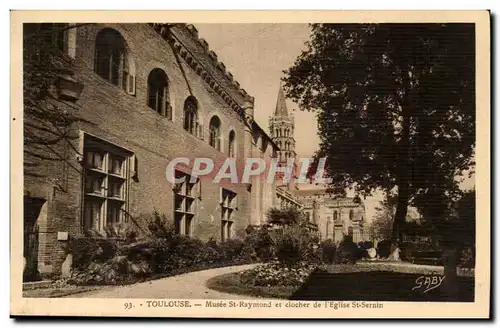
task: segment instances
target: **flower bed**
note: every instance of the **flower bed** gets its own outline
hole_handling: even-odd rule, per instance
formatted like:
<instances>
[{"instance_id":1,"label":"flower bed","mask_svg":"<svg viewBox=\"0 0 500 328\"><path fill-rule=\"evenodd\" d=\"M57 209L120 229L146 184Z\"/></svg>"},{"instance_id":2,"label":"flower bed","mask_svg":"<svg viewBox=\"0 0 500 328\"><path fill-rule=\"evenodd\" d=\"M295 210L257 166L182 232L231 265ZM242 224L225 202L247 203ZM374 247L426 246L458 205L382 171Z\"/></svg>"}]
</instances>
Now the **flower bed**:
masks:
<instances>
[{"instance_id":1,"label":"flower bed","mask_svg":"<svg viewBox=\"0 0 500 328\"><path fill-rule=\"evenodd\" d=\"M307 279L316 268L312 264L303 263L293 268L284 267L277 261L262 264L252 269L240 272L227 274L215 277L211 279L207 282L207 287L221 292L267 298L288 299Z\"/></svg>"}]
</instances>

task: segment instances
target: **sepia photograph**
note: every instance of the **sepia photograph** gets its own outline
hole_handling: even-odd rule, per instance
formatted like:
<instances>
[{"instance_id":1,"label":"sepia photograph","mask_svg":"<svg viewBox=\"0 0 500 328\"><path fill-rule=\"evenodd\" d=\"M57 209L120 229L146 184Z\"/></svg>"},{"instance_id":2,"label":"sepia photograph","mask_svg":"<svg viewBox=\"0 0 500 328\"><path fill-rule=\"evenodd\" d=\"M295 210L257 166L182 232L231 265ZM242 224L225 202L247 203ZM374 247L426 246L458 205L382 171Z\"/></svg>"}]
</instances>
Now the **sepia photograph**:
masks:
<instances>
[{"instance_id":1,"label":"sepia photograph","mask_svg":"<svg viewBox=\"0 0 500 328\"><path fill-rule=\"evenodd\" d=\"M231 12L205 22L193 14L146 16L143 22L116 19L118 15L103 20L104 15L57 15L13 12L12 48L19 64L13 74L12 141L12 174L11 253L11 315L106 315L189 317L291 317L379 317L418 316L418 307L444 310L429 317L489 316L490 270L490 184L489 11L431 14L394 13L384 20L382 12L339 19L340 13L310 21L311 16L282 13L283 18L267 22L229 21Z\"/></svg>"}]
</instances>

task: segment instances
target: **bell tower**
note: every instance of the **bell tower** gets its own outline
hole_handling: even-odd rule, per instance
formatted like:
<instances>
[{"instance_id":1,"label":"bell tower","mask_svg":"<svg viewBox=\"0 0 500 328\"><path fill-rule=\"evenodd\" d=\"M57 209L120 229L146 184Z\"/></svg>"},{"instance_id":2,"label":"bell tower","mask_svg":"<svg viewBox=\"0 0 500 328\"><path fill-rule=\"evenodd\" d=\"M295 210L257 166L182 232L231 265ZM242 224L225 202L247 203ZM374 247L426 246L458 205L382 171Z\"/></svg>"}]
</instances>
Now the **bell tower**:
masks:
<instances>
[{"instance_id":1,"label":"bell tower","mask_svg":"<svg viewBox=\"0 0 500 328\"><path fill-rule=\"evenodd\" d=\"M292 159L294 164L291 179L288 184L289 190L294 185L297 172L297 168L295 148L294 129L294 119L293 115L289 114L288 111L282 86L280 83L275 111L274 110L274 115L269 118L269 128L272 140L280 149L277 153L278 163L278 167L286 167L288 159ZM283 185L282 177L285 175L282 173L277 173L278 185Z\"/></svg>"}]
</instances>

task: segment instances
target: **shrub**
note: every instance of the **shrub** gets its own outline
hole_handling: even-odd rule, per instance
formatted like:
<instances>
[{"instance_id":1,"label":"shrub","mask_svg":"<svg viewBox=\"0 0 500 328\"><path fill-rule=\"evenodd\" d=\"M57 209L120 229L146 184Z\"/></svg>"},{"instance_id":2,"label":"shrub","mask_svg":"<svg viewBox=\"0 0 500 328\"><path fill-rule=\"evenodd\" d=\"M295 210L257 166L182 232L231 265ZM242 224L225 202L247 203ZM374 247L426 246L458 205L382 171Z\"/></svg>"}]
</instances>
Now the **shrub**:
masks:
<instances>
[{"instance_id":1,"label":"shrub","mask_svg":"<svg viewBox=\"0 0 500 328\"><path fill-rule=\"evenodd\" d=\"M269 235L274 254L280 263L286 266L290 267L307 260L311 258L313 254L313 236L305 229L299 226L284 226L284 227L270 231Z\"/></svg>"},{"instance_id":2,"label":"shrub","mask_svg":"<svg viewBox=\"0 0 500 328\"><path fill-rule=\"evenodd\" d=\"M358 246L353 242L351 236L344 236L344 240L339 244L336 254L336 264L355 264L360 258L360 254Z\"/></svg>"},{"instance_id":3,"label":"shrub","mask_svg":"<svg viewBox=\"0 0 500 328\"><path fill-rule=\"evenodd\" d=\"M324 241L320 243L321 256L322 262L330 264L335 263L336 253L337 249L337 245L335 243L332 239L329 239Z\"/></svg>"},{"instance_id":4,"label":"shrub","mask_svg":"<svg viewBox=\"0 0 500 328\"><path fill-rule=\"evenodd\" d=\"M252 286L301 286L315 268L316 267L306 262L301 262L292 268L284 266L278 261L273 261L258 266L254 268L240 273L240 279L244 284Z\"/></svg>"},{"instance_id":5,"label":"shrub","mask_svg":"<svg viewBox=\"0 0 500 328\"><path fill-rule=\"evenodd\" d=\"M69 243L69 247L68 251L73 255L72 267L78 269L87 268L92 262L102 263L114 257L117 253L118 245L115 240L82 236L77 236L79 237L72 238Z\"/></svg>"},{"instance_id":6,"label":"shrub","mask_svg":"<svg viewBox=\"0 0 500 328\"><path fill-rule=\"evenodd\" d=\"M475 248L466 248L462 250L458 266L462 268L469 268L467 269L475 268Z\"/></svg>"},{"instance_id":7,"label":"shrub","mask_svg":"<svg viewBox=\"0 0 500 328\"><path fill-rule=\"evenodd\" d=\"M274 258L273 253L270 236L269 235L269 231L267 227L263 227L259 229L251 228L253 229L247 229L247 235L244 242L249 247L252 249L256 257L262 261L268 261Z\"/></svg>"},{"instance_id":8,"label":"shrub","mask_svg":"<svg viewBox=\"0 0 500 328\"><path fill-rule=\"evenodd\" d=\"M358 243L358 247L366 250L373 248L373 243L370 241L363 241Z\"/></svg>"},{"instance_id":9,"label":"shrub","mask_svg":"<svg viewBox=\"0 0 500 328\"><path fill-rule=\"evenodd\" d=\"M392 244L391 240L382 240L378 245L377 250L377 254L382 258L388 258L390 254L391 250Z\"/></svg>"},{"instance_id":10,"label":"shrub","mask_svg":"<svg viewBox=\"0 0 500 328\"><path fill-rule=\"evenodd\" d=\"M284 209L280 208L271 208L266 212L268 223L274 225L282 226L289 225L298 225L302 223L305 219L304 215L300 211L293 207L289 207Z\"/></svg>"}]
</instances>

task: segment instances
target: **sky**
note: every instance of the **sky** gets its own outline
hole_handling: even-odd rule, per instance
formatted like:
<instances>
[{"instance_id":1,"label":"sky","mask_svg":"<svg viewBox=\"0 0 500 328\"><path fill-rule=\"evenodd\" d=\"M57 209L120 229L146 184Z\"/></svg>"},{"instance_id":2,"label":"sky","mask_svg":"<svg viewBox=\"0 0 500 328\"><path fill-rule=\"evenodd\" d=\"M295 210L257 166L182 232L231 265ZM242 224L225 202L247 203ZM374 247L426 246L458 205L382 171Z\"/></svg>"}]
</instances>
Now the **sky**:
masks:
<instances>
[{"instance_id":1,"label":"sky","mask_svg":"<svg viewBox=\"0 0 500 328\"><path fill-rule=\"evenodd\" d=\"M255 97L255 119L264 130L269 134L269 117L273 114L276 104L281 79L284 75L283 71L294 65L295 60L305 48L304 43L309 40L310 30L308 24L238 24L196 24L200 37L207 41L210 49L218 55L218 60L223 62L228 70L233 74L234 78L247 93ZM316 117L314 113L301 111L295 103L287 99L288 112L295 116L295 129L296 151L298 158L311 157L318 147L319 141ZM383 194L379 192L364 200L367 221L371 221L375 213L375 208L383 198ZM464 189L471 189L474 185L474 178L468 179L461 184ZM315 187L301 185L302 189Z\"/></svg>"}]
</instances>

